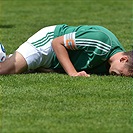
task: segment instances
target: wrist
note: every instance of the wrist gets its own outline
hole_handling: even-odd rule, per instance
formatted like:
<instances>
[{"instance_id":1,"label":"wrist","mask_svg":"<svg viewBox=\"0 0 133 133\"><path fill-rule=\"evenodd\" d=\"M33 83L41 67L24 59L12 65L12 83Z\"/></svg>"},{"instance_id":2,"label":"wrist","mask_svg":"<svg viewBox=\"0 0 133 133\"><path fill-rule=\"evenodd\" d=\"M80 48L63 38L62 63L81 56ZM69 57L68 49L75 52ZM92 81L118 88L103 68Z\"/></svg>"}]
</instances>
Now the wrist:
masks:
<instances>
[{"instance_id":1,"label":"wrist","mask_svg":"<svg viewBox=\"0 0 133 133\"><path fill-rule=\"evenodd\" d=\"M77 76L78 72L70 72L72 73L68 73L68 75L73 77L76 76Z\"/></svg>"}]
</instances>

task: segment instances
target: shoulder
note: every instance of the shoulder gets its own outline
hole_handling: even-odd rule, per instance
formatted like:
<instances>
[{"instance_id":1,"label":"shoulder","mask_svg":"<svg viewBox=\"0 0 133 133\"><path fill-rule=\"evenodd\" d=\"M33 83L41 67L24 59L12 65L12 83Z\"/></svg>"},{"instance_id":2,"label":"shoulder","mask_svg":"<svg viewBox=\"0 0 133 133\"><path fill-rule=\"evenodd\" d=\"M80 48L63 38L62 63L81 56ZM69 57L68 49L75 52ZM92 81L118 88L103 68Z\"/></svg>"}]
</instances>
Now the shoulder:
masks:
<instances>
[{"instance_id":1,"label":"shoulder","mask_svg":"<svg viewBox=\"0 0 133 133\"><path fill-rule=\"evenodd\" d=\"M83 30L79 30L79 31L75 33L75 37L76 39L80 39L96 42L102 42L107 44L111 46L111 39L109 35L102 31L97 29L93 29L85 30L87 29Z\"/></svg>"}]
</instances>

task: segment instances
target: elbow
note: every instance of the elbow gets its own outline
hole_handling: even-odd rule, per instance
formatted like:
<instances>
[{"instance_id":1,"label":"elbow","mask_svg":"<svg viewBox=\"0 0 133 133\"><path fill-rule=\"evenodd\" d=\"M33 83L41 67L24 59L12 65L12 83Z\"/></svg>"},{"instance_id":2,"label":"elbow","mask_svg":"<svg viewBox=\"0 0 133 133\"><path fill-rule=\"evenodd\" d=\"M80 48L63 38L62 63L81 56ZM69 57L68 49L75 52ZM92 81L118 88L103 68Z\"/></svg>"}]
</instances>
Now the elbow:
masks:
<instances>
[{"instance_id":1,"label":"elbow","mask_svg":"<svg viewBox=\"0 0 133 133\"><path fill-rule=\"evenodd\" d=\"M54 39L53 38L52 45L53 50L54 49L58 46L63 45L63 36L59 36L61 37L58 37Z\"/></svg>"},{"instance_id":2,"label":"elbow","mask_svg":"<svg viewBox=\"0 0 133 133\"><path fill-rule=\"evenodd\" d=\"M56 43L56 39L57 38L53 39L52 43L52 47L54 50Z\"/></svg>"}]
</instances>

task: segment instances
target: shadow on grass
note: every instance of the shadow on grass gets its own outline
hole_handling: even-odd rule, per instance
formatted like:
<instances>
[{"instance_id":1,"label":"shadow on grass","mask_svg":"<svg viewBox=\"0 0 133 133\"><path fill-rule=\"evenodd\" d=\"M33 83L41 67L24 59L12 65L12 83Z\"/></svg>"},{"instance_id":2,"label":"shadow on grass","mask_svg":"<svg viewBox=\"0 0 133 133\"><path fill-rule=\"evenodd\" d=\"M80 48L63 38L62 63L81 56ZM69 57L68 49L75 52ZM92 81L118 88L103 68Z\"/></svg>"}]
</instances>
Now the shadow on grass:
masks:
<instances>
[{"instance_id":1,"label":"shadow on grass","mask_svg":"<svg viewBox=\"0 0 133 133\"><path fill-rule=\"evenodd\" d=\"M12 28L16 26L13 25L0 25L0 28Z\"/></svg>"}]
</instances>

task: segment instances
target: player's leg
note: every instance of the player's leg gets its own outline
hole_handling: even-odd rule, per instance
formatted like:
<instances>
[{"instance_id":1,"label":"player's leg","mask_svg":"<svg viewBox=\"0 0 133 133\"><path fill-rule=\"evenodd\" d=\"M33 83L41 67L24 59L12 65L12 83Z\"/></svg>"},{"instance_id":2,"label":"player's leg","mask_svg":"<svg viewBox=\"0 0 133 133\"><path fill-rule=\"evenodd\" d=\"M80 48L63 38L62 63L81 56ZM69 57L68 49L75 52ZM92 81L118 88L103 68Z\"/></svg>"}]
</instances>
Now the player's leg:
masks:
<instances>
[{"instance_id":1,"label":"player's leg","mask_svg":"<svg viewBox=\"0 0 133 133\"><path fill-rule=\"evenodd\" d=\"M51 43L54 37L54 30L56 26L49 26L51 27L46 27L42 29L36 33L31 37L16 50L15 54L13 54L10 58L6 59L6 61L2 63L0 63L0 74L12 74L25 72L27 70L34 70L38 68L43 66L45 68L49 68L50 64L51 66L51 61L53 56L53 52L52 48Z\"/></svg>"},{"instance_id":2,"label":"player's leg","mask_svg":"<svg viewBox=\"0 0 133 133\"><path fill-rule=\"evenodd\" d=\"M10 74L14 74L21 73L27 70L28 66L27 67L27 63L23 56L18 52L15 52L11 57L7 58L4 62L0 63L0 75Z\"/></svg>"}]
</instances>

